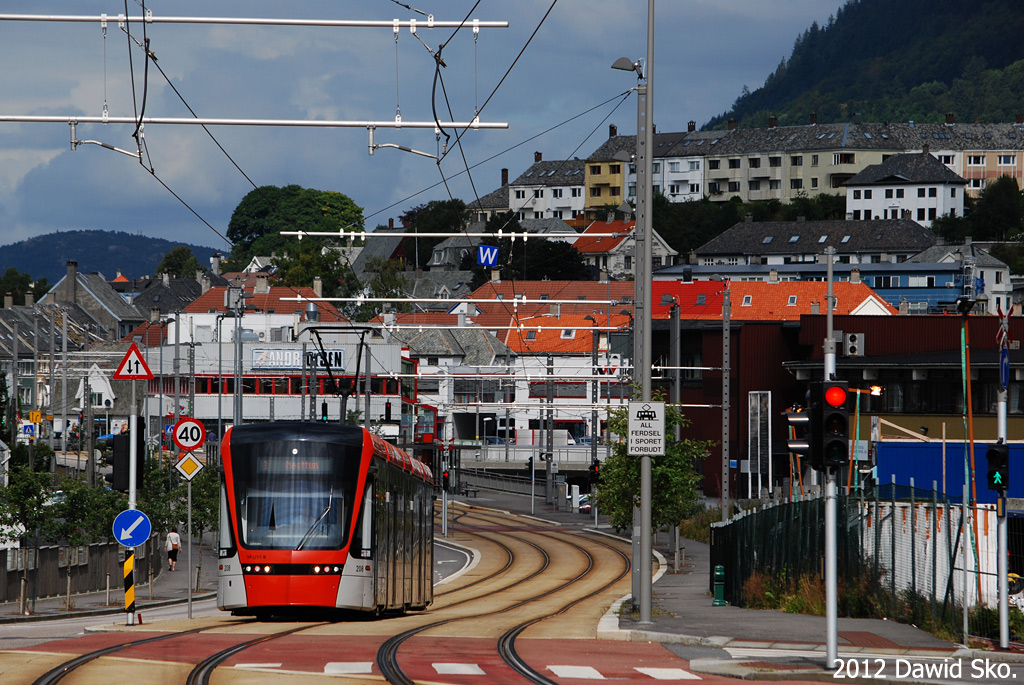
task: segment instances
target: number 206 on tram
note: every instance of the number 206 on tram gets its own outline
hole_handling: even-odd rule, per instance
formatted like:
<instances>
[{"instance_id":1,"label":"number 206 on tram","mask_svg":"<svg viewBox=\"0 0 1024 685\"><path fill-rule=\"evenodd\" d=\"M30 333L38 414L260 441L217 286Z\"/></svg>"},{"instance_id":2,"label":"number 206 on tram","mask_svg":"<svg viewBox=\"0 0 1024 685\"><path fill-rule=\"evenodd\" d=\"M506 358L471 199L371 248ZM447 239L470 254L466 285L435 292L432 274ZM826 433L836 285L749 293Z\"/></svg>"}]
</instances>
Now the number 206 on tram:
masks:
<instances>
[{"instance_id":1,"label":"number 206 on tram","mask_svg":"<svg viewBox=\"0 0 1024 685\"><path fill-rule=\"evenodd\" d=\"M361 428L334 424L276 422L235 426L227 431L221 445L223 476L221 484L218 607L233 614L263 617L305 610L336 609L379 613L424 609L432 599L433 535L433 493L431 472L426 465Z\"/></svg>"}]
</instances>

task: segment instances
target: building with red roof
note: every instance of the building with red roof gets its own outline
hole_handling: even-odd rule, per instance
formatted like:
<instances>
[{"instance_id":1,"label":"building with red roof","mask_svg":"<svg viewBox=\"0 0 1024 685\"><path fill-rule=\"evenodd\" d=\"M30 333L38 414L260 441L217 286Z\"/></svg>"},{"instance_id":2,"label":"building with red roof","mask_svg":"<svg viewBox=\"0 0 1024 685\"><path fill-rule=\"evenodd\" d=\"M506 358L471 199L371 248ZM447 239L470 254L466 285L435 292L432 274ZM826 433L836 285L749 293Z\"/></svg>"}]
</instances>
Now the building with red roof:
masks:
<instances>
[{"instance_id":1,"label":"building with red roof","mask_svg":"<svg viewBox=\"0 0 1024 685\"><path fill-rule=\"evenodd\" d=\"M606 272L610 277L618 279L631 278L636 271L633 263L635 252L635 221L611 220L613 221L595 221L588 226L574 243L574 247L583 257L586 263ZM674 265L679 253L670 246L652 229L653 241L651 245L652 265L655 269L660 267Z\"/></svg>"}]
</instances>

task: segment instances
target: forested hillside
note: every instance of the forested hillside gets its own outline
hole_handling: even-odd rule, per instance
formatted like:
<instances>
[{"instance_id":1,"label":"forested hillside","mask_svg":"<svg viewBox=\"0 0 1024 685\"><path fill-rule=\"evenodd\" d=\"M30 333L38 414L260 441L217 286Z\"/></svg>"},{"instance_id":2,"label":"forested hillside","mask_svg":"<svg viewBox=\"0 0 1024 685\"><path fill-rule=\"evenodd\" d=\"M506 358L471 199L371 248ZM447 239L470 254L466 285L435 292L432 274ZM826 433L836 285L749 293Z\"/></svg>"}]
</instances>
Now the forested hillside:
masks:
<instances>
[{"instance_id":1,"label":"forested hillside","mask_svg":"<svg viewBox=\"0 0 1024 685\"><path fill-rule=\"evenodd\" d=\"M797 38L792 52L767 79L762 87L750 92L746 87L731 110L709 121L706 128L724 127L728 118L735 118L742 127L765 126L769 116L776 116L780 125L806 124L811 113L817 113L819 121L903 121L940 122L951 112L957 121L1011 121L1024 110L1024 5L1018 0L849 0L823 27L815 23Z\"/></svg>"}]
</instances>

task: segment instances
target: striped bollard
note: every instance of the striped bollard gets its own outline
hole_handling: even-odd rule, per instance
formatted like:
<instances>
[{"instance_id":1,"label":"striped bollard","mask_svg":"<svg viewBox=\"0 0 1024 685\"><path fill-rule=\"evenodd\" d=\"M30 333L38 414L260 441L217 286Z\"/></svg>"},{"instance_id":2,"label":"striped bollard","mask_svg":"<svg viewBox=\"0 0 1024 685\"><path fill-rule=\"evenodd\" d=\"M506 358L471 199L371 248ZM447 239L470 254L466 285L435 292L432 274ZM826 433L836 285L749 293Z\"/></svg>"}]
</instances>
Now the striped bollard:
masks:
<instances>
[{"instance_id":1,"label":"striped bollard","mask_svg":"<svg viewBox=\"0 0 1024 685\"><path fill-rule=\"evenodd\" d=\"M124 563L124 596L126 616L126 625L134 625L135 609L134 572L134 548L127 548Z\"/></svg>"}]
</instances>

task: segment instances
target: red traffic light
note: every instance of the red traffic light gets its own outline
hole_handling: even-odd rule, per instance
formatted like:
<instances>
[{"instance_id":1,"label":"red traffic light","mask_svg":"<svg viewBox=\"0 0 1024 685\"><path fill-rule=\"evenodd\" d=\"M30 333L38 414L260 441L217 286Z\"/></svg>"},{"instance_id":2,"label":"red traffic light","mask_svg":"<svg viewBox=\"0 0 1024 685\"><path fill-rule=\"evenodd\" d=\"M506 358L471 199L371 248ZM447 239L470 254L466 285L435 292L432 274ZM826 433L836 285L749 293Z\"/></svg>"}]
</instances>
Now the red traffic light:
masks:
<instances>
[{"instance_id":1,"label":"red traffic light","mask_svg":"<svg viewBox=\"0 0 1024 685\"><path fill-rule=\"evenodd\" d=\"M837 385L829 386L825 391L824 398L827 404L833 407L840 407L845 406L847 399L847 390L842 387Z\"/></svg>"}]
</instances>

